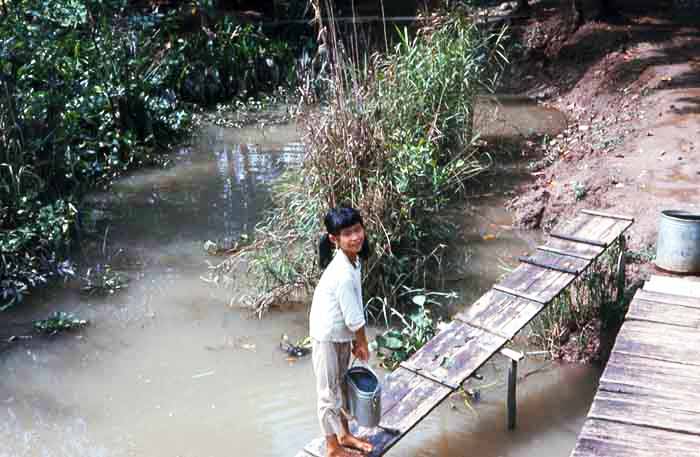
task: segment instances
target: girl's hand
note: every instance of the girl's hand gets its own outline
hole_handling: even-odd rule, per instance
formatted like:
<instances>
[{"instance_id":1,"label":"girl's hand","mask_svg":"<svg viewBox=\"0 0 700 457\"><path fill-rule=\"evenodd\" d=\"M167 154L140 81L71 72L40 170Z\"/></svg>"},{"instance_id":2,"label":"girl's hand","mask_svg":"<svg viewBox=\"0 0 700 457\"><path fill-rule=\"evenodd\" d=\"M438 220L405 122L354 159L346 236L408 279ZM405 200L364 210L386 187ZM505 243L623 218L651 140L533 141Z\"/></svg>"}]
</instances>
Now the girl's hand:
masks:
<instances>
[{"instance_id":1,"label":"girl's hand","mask_svg":"<svg viewBox=\"0 0 700 457\"><path fill-rule=\"evenodd\" d=\"M369 359L369 352L367 342L366 340L360 342L356 341L353 346L352 352L356 358L362 361L367 362Z\"/></svg>"}]
</instances>

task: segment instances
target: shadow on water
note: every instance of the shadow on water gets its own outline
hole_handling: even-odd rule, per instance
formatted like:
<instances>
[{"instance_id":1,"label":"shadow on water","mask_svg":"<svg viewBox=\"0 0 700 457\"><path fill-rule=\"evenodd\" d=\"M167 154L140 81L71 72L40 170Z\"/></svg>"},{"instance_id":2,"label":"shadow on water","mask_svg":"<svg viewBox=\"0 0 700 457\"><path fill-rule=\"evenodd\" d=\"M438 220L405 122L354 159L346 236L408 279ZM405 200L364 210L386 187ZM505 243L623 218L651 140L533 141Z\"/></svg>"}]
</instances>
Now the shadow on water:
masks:
<instances>
[{"instance_id":1,"label":"shadow on water","mask_svg":"<svg viewBox=\"0 0 700 457\"><path fill-rule=\"evenodd\" d=\"M106 299L82 296L73 290L54 290L37 294L30 305L2 317L14 324L45 316L51 310L71 311L92 322L84 331L59 337L18 340L0 355L0 443L0 457L69 456L227 457L237 455L270 457L292 455L318 433L310 359L290 360L279 349L280 336L287 333L293 341L309 332L306 309L272 313L261 321L250 319L230 301L230 291L213 288L199 279L208 262L217 262L203 251L203 240L224 241L252 231L269 198L269 186L286 167L302 159L297 134L293 126L273 126L262 129L206 129L201 140L190 149L180 151L174 168L139 172L117 183L109 193L94 194L89 201L92 211L84 224L92 226L96 244L102 244L105 232L109 249L123 249L131 262L133 280L125 292ZM521 430L513 434L502 433L504 395L501 388L484 394L476 419L467 410L441 407L399 445L392 455L463 457L466 449L475 449L474 455L534 455L563 455L561 449L574 447L574 431L562 432L562 423L576 430L590 400L595 375L567 376L571 369L551 367L523 381L520 392ZM454 211L466 241L454 251L463 258L450 284L463 292L463 303L470 303L504 273L498 265L509 265L513 257L532 246L537 235L515 230L503 205L513 181L527 178L516 163L482 181L493 185ZM503 380L503 363L497 361L482 370L488 380ZM502 114L521 107L513 102L497 112Z\"/></svg>"}]
</instances>

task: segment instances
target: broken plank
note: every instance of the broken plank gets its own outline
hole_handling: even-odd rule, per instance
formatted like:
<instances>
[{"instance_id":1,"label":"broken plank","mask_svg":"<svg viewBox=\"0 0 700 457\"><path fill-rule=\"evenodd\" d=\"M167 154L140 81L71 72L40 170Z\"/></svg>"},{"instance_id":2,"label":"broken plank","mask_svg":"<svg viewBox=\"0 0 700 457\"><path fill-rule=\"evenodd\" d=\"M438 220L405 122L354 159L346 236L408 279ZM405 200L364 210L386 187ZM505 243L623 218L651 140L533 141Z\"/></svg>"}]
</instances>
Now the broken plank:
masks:
<instances>
[{"instance_id":1,"label":"broken plank","mask_svg":"<svg viewBox=\"0 0 700 457\"><path fill-rule=\"evenodd\" d=\"M700 367L679 364L674 362L650 359L617 352L612 352L599 383L599 390L621 394L631 399L647 404L652 409L658 404L668 408L683 410L689 410L700 414Z\"/></svg>"},{"instance_id":2,"label":"broken plank","mask_svg":"<svg viewBox=\"0 0 700 457\"><path fill-rule=\"evenodd\" d=\"M452 392L450 388L412 372L406 368L400 367L391 374L399 372L397 376L389 376L382 386L383 393L382 400L382 414L380 426L391 431L405 434ZM385 397L383 391L390 391Z\"/></svg>"},{"instance_id":3,"label":"broken plank","mask_svg":"<svg viewBox=\"0 0 700 457\"><path fill-rule=\"evenodd\" d=\"M655 457L662 456L685 457L694 457L698 455L698 448L700 448L700 437L693 435L678 433L653 428L592 419L588 419L584 424L571 457Z\"/></svg>"},{"instance_id":4,"label":"broken plank","mask_svg":"<svg viewBox=\"0 0 700 457\"><path fill-rule=\"evenodd\" d=\"M589 418L606 420L688 433L700 434L700 414L690 406L686 409L670 408L661 401L653 401L652 397L641 400L627 394L604 391L598 391L595 397L589 413Z\"/></svg>"},{"instance_id":5,"label":"broken plank","mask_svg":"<svg viewBox=\"0 0 700 457\"><path fill-rule=\"evenodd\" d=\"M700 345L700 334L694 329L665 324L630 320L624 323L618 335L613 351L656 359L691 365L700 366L700 354L697 349Z\"/></svg>"},{"instance_id":6,"label":"broken plank","mask_svg":"<svg viewBox=\"0 0 700 457\"><path fill-rule=\"evenodd\" d=\"M696 298L678 295L674 295L666 293L655 292L643 289L639 289L635 294L635 298L639 298L647 301L672 304L689 307L700 308L700 299Z\"/></svg>"},{"instance_id":7,"label":"broken plank","mask_svg":"<svg viewBox=\"0 0 700 457\"><path fill-rule=\"evenodd\" d=\"M576 275L555 271L529 264L521 264L497 285L504 290L510 289L520 293L527 298L531 298L542 303L548 303L555 297L576 278Z\"/></svg>"},{"instance_id":8,"label":"broken plank","mask_svg":"<svg viewBox=\"0 0 700 457\"><path fill-rule=\"evenodd\" d=\"M700 326L700 308L687 307L678 305L644 300L636 297L630 304L626 319L639 320L674 325L698 329Z\"/></svg>"},{"instance_id":9,"label":"broken plank","mask_svg":"<svg viewBox=\"0 0 700 457\"><path fill-rule=\"evenodd\" d=\"M465 310L454 317L456 319L471 325L482 328L493 333L510 339L544 309L544 304L535 301L522 299L509 294L494 290L490 290Z\"/></svg>"},{"instance_id":10,"label":"broken plank","mask_svg":"<svg viewBox=\"0 0 700 457\"><path fill-rule=\"evenodd\" d=\"M402 363L401 366L455 389L485 362L506 343L506 339L486 331L455 320L427 343L408 360Z\"/></svg>"}]
</instances>

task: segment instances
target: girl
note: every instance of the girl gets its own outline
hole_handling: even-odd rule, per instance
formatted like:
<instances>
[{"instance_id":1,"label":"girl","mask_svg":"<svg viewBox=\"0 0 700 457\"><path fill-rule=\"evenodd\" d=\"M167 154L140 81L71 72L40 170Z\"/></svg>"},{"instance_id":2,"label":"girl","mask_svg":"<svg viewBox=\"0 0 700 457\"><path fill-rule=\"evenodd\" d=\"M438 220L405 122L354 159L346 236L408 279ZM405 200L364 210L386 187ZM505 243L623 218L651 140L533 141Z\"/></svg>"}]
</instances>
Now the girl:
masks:
<instances>
[{"instance_id":1,"label":"girl","mask_svg":"<svg viewBox=\"0 0 700 457\"><path fill-rule=\"evenodd\" d=\"M348 446L368 454L373 448L368 441L357 438L349 432L347 420L341 410L347 407L345 372L348 367L351 353L360 360L367 361L369 356L365 327L364 307L362 299L360 258L367 258L369 250L360 213L352 208L340 207L329 210L323 221L328 232L321 239L319 250L321 269L326 268L314 292L310 316L310 334L312 338L313 364L317 387L318 416L326 441L326 457L350 457L354 455L343 448Z\"/></svg>"}]
</instances>

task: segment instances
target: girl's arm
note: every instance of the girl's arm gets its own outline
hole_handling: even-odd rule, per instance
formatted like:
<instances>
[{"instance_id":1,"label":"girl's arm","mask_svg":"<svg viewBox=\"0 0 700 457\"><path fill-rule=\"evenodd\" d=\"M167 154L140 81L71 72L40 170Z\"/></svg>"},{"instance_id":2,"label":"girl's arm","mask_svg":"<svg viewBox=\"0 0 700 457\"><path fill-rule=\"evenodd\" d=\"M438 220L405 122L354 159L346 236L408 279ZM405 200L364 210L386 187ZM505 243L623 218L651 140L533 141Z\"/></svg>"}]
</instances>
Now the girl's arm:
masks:
<instances>
[{"instance_id":1,"label":"girl's arm","mask_svg":"<svg viewBox=\"0 0 700 457\"><path fill-rule=\"evenodd\" d=\"M355 340L352 351L355 356L359 359L366 362L369 358L368 344L365 332L365 327L363 326L355 332Z\"/></svg>"}]
</instances>

